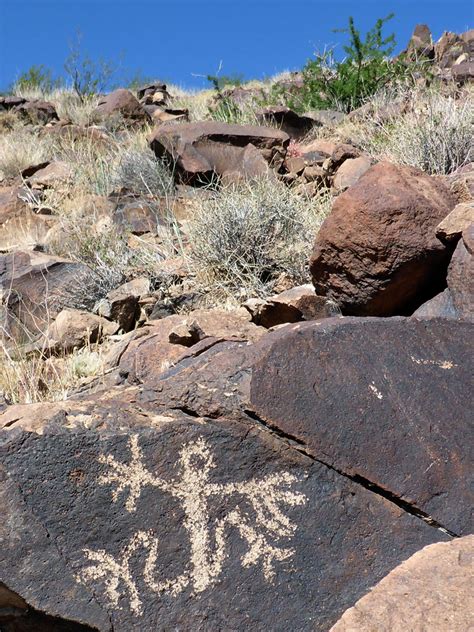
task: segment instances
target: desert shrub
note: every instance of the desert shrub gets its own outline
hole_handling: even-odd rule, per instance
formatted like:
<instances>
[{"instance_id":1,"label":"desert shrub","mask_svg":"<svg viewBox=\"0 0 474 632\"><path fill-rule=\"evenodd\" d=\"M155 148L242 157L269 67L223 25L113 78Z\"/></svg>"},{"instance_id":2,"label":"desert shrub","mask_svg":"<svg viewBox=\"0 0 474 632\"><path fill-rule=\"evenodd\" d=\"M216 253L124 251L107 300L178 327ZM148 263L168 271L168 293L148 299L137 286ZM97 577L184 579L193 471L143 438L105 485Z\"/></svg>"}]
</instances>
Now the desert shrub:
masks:
<instances>
[{"instance_id":1,"label":"desert shrub","mask_svg":"<svg viewBox=\"0 0 474 632\"><path fill-rule=\"evenodd\" d=\"M364 134L357 140L364 148L377 158L385 158L391 161L417 167L431 174L448 174L474 159L473 141L474 135L474 109L469 95L461 98L443 94L435 89L427 92L419 92L411 93L406 113L386 123L377 121L377 117L372 117L366 124Z\"/></svg>"},{"instance_id":2,"label":"desert shrub","mask_svg":"<svg viewBox=\"0 0 474 632\"><path fill-rule=\"evenodd\" d=\"M89 57L81 48L81 35L77 34L75 42L70 45L70 53L64 63L64 70L71 83L72 88L82 102L91 96L105 91L110 85L112 78L118 71L118 65L111 61L100 58L96 60Z\"/></svg>"},{"instance_id":3,"label":"desert shrub","mask_svg":"<svg viewBox=\"0 0 474 632\"><path fill-rule=\"evenodd\" d=\"M174 182L170 168L162 160L157 160L154 154L149 148L137 149L131 148L119 153L114 164L111 181L113 187L119 189L123 187L137 193L155 196L163 196L171 193L174 187Z\"/></svg>"},{"instance_id":4,"label":"desert shrub","mask_svg":"<svg viewBox=\"0 0 474 632\"><path fill-rule=\"evenodd\" d=\"M26 97L30 96L44 96L50 93L54 90L61 87L63 81L58 78L54 80L51 70L42 65L32 65L28 70L20 74L17 80L12 87L12 93Z\"/></svg>"},{"instance_id":5,"label":"desert shrub","mask_svg":"<svg viewBox=\"0 0 474 632\"><path fill-rule=\"evenodd\" d=\"M232 86L233 87L237 87L243 85L244 81L244 75L237 73L230 75L207 75L207 79L212 85L215 90L219 91L226 87Z\"/></svg>"},{"instance_id":6,"label":"desert shrub","mask_svg":"<svg viewBox=\"0 0 474 632\"><path fill-rule=\"evenodd\" d=\"M187 231L190 245L190 263L198 281L205 287L216 302L223 301L230 296L240 299L252 296L264 296L270 293L275 282L283 273L297 283L307 280L307 261L314 235L329 209L326 196L311 200L305 199L281 184L272 180L263 179L236 187L223 189L213 197L202 201L189 222Z\"/></svg>"},{"instance_id":7,"label":"desert shrub","mask_svg":"<svg viewBox=\"0 0 474 632\"><path fill-rule=\"evenodd\" d=\"M342 61L337 61L333 50L326 51L309 60L302 71L303 79L303 88L296 94L286 96L287 104L294 109L301 112L327 108L348 112L362 105L368 98L390 82L406 76L409 72L407 61L400 59L389 59L395 47L394 33L385 38L382 34L383 26L394 16L391 14L384 18L378 19L373 28L368 31L364 40L355 25L354 19L350 16L348 28L339 30L349 35L349 44L342 46L346 56ZM281 88L276 84L273 88L272 100L280 101L285 95L280 94Z\"/></svg>"},{"instance_id":8,"label":"desert shrub","mask_svg":"<svg viewBox=\"0 0 474 632\"><path fill-rule=\"evenodd\" d=\"M51 158L51 142L46 138L39 138L37 133L26 127L14 127L12 130L0 136L0 170L5 178L13 178L19 175L22 170L29 166L41 163Z\"/></svg>"}]
</instances>

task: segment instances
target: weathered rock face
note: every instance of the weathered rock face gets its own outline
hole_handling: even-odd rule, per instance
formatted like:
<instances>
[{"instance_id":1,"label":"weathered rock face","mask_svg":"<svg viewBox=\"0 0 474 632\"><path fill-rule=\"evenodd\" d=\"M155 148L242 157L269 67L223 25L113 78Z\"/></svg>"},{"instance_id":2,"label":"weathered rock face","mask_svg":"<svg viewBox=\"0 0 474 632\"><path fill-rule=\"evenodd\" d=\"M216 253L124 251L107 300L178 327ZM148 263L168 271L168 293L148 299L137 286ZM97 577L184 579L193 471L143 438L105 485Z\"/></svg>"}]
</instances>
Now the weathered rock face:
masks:
<instances>
[{"instance_id":1,"label":"weathered rock face","mask_svg":"<svg viewBox=\"0 0 474 632\"><path fill-rule=\"evenodd\" d=\"M314 127L323 125L311 116L298 114L286 106L271 106L258 111L257 116L258 122L264 125L270 124L280 129L294 139L299 139L303 137Z\"/></svg>"},{"instance_id":2,"label":"weathered rock face","mask_svg":"<svg viewBox=\"0 0 474 632\"><path fill-rule=\"evenodd\" d=\"M471 323L440 320L418 321L411 319L336 319L293 325L291 334L276 332L277 339L252 367L250 406L267 425L291 437L309 454L355 480L366 481L367 485L398 502L408 504L414 513L459 535L469 533L471 529L469 510L472 500L469 484L471 475L469 461L470 412L465 404L472 372L474 329Z\"/></svg>"},{"instance_id":3,"label":"weathered rock face","mask_svg":"<svg viewBox=\"0 0 474 632\"><path fill-rule=\"evenodd\" d=\"M23 198L24 191L14 187L0 188L0 251L8 251L16 249L29 249L45 243L49 232L56 222L56 218L42 213L35 213Z\"/></svg>"},{"instance_id":4,"label":"weathered rock face","mask_svg":"<svg viewBox=\"0 0 474 632\"><path fill-rule=\"evenodd\" d=\"M6 330L19 342L28 340L44 332L63 308L69 306L78 306L89 301L94 301L92 275L91 270L86 265L39 253L18 251L0 258L0 286L1 298L8 311L7 325Z\"/></svg>"},{"instance_id":5,"label":"weathered rock face","mask_svg":"<svg viewBox=\"0 0 474 632\"><path fill-rule=\"evenodd\" d=\"M268 172L268 163L277 168L282 164L289 141L288 135L280 131L263 127L244 126L214 122L198 122L200 123L172 124L158 127L150 140L150 146L158 157L166 157L176 164L177 174L181 180L187 183L207 182L216 176L249 178L263 175Z\"/></svg>"},{"instance_id":6,"label":"weathered rock face","mask_svg":"<svg viewBox=\"0 0 474 632\"><path fill-rule=\"evenodd\" d=\"M372 167L349 189L338 197L329 216L325 221L317 236L310 265L314 285L318 294L333 299L345 314L386 316L396 314L408 314L443 289L451 250L435 237L435 228L449 213L455 205L454 199L442 182L415 169L384 163L379 163Z\"/></svg>"},{"instance_id":7,"label":"weathered rock face","mask_svg":"<svg viewBox=\"0 0 474 632\"><path fill-rule=\"evenodd\" d=\"M326 631L353 603L403 559L429 543L449 537L368 490L300 452L255 424L197 419L176 411L161 415L136 406L134 389L101 400L34 406L30 418L27 407L14 407L1 417L1 507L6 520L0 521L0 580L6 587L6 605L21 600L37 612L102 631L148 632L175 629L203 631L225 629ZM18 611L7 609L6 622L15 630Z\"/></svg>"},{"instance_id":8,"label":"weathered rock face","mask_svg":"<svg viewBox=\"0 0 474 632\"><path fill-rule=\"evenodd\" d=\"M97 120L101 120L107 118L117 115L123 118L123 120L132 124L150 122L151 118L137 99L129 90L123 89L117 89L102 99L99 103L93 115Z\"/></svg>"},{"instance_id":9,"label":"weathered rock face","mask_svg":"<svg viewBox=\"0 0 474 632\"><path fill-rule=\"evenodd\" d=\"M412 316L419 318L433 318L437 317L468 320L474 321L474 222L462 231L462 236L457 245L448 268L447 279L448 287L442 292L416 310ZM452 217L452 221L440 224L444 238L454 240L458 237L463 225L463 213L457 219ZM453 213L447 219L451 217Z\"/></svg>"},{"instance_id":10,"label":"weathered rock face","mask_svg":"<svg viewBox=\"0 0 474 632\"><path fill-rule=\"evenodd\" d=\"M397 632L433 630L440 632L464 632L471 627L473 601L471 587L474 580L473 556L474 552L474 536L467 536L447 543L439 543L428 546L415 554L395 569L353 607L347 611L330 632Z\"/></svg>"}]
</instances>

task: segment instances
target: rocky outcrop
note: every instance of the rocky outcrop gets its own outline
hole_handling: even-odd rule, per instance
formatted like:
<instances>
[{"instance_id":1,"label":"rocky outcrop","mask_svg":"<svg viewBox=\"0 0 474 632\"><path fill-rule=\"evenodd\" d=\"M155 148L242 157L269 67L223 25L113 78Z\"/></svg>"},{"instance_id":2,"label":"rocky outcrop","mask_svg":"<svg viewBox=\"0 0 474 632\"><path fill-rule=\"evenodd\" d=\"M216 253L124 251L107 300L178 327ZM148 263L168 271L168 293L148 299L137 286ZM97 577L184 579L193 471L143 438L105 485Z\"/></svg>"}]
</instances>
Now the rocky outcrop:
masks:
<instances>
[{"instance_id":1,"label":"rocky outcrop","mask_svg":"<svg viewBox=\"0 0 474 632\"><path fill-rule=\"evenodd\" d=\"M246 126L214 122L202 122L183 124L171 124L157 128L150 140L150 146L158 157L166 157L176 165L176 173L181 181L194 184L208 182L217 176L233 180L261 176L268 173L268 165L279 168L284 158L289 141L288 134L270 128Z\"/></svg>"},{"instance_id":2,"label":"rocky outcrop","mask_svg":"<svg viewBox=\"0 0 474 632\"><path fill-rule=\"evenodd\" d=\"M251 408L266 425L293 439L302 450L355 480L364 481L367 486L428 522L458 535L470 533L472 528L469 507L471 503L468 435L470 424L470 411L464 405L472 368L473 350L473 324L436 319L425 322L402 318L384 319L335 318L313 323L301 323L291 326L291 333L275 332L276 340L253 366L250 393Z\"/></svg>"},{"instance_id":3,"label":"rocky outcrop","mask_svg":"<svg viewBox=\"0 0 474 632\"><path fill-rule=\"evenodd\" d=\"M123 89L117 89L103 98L99 102L97 107L93 114L93 118L97 120L109 119L113 117L118 117L126 123L131 124L141 124L152 121L150 116L136 98L129 90Z\"/></svg>"},{"instance_id":4,"label":"rocky outcrop","mask_svg":"<svg viewBox=\"0 0 474 632\"><path fill-rule=\"evenodd\" d=\"M47 241L49 233L58 220L54 216L44 213L37 213L27 201L30 197L27 190L14 186L0 189L0 251L8 251L26 249L32 249L39 246L43 246Z\"/></svg>"},{"instance_id":5,"label":"rocky outcrop","mask_svg":"<svg viewBox=\"0 0 474 632\"><path fill-rule=\"evenodd\" d=\"M0 258L0 294L2 302L6 309L6 322L1 332L19 342L28 342L45 332L59 312L66 307L92 307L94 303L94 278L90 269L86 265L39 253L18 251Z\"/></svg>"},{"instance_id":6,"label":"rocky outcrop","mask_svg":"<svg viewBox=\"0 0 474 632\"><path fill-rule=\"evenodd\" d=\"M439 632L464 632L470 628L472 619L470 613L474 605L470 588L474 580L474 567L472 562L474 550L474 536L467 536L447 543L439 543L428 546L415 554L395 569L343 615L330 632L397 632L435 630Z\"/></svg>"},{"instance_id":7,"label":"rocky outcrop","mask_svg":"<svg viewBox=\"0 0 474 632\"><path fill-rule=\"evenodd\" d=\"M443 289L451 250L435 237L435 228L449 213L455 205L453 197L442 182L415 169L381 162L371 168L351 187L337 198L330 214L323 224L317 236L310 265L314 284L318 294L334 300L345 314L385 316L412 313L414 309Z\"/></svg>"}]
</instances>

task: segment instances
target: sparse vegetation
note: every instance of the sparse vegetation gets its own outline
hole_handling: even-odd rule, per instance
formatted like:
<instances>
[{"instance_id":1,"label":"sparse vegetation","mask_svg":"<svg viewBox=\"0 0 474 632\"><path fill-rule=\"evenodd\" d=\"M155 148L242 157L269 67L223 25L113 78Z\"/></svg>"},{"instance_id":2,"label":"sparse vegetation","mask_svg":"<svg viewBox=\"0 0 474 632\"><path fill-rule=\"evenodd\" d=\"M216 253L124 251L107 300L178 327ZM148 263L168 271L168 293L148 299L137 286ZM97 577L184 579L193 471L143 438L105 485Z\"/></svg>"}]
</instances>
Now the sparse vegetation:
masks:
<instances>
[{"instance_id":1,"label":"sparse vegetation","mask_svg":"<svg viewBox=\"0 0 474 632\"><path fill-rule=\"evenodd\" d=\"M104 373L104 364L102 350L99 346L88 346L82 349L74 350L70 355L58 358L54 357L45 359L39 354L25 354L20 348L12 352L0 341L0 393L9 404L65 400L73 389L77 388L83 378L97 377Z\"/></svg>"},{"instance_id":2,"label":"sparse vegetation","mask_svg":"<svg viewBox=\"0 0 474 632\"><path fill-rule=\"evenodd\" d=\"M253 296L264 296L269 295L277 278L284 273L297 284L307 280L307 252L316 231L329 210L329 196L323 193L319 198L308 200L275 181L265 179L220 191L216 196L202 202L188 225L191 263L199 281L213 297L215 302L224 301L233 296L237 301Z\"/></svg>"},{"instance_id":3,"label":"sparse vegetation","mask_svg":"<svg viewBox=\"0 0 474 632\"><path fill-rule=\"evenodd\" d=\"M460 100L434 93L430 93L414 103L410 110L391 124L380 124L376 126L375 132L367 145L373 152L384 155L391 161L418 167L431 174L448 174L474 159L473 145L474 131L474 112L470 100Z\"/></svg>"},{"instance_id":4,"label":"sparse vegetation","mask_svg":"<svg viewBox=\"0 0 474 632\"><path fill-rule=\"evenodd\" d=\"M36 131L26 127L15 126L0 136L0 171L6 179L17 177L25 168L45 161L50 158L50 143L47 138L39 139Z\"/></svg>"}]
</instances>

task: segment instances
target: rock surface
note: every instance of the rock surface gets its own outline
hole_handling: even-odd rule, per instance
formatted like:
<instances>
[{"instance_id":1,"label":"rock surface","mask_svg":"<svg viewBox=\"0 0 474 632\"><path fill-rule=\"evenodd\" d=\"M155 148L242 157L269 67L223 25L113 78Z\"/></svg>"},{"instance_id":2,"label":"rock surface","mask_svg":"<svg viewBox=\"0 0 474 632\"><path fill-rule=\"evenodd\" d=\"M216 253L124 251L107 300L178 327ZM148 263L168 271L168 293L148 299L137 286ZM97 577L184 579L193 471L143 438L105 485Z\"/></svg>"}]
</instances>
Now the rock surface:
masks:
<instances>
[{"instance_id":1,"label":"rock surface","mask_svg":"<svg viewBox=\"0 0 474 632\"><path fill-rule=\"evenodd\" d=\"M64 307L77 307L81 304L94 302L93 292L94 288L91 270L85 264L73 262L65 259L35 252L17 251L11 254L0 257L0 296L9 313L6 331L20 342L35 337L44 332L54 319Z\"/></svg>"},{"instance_id":2,"label":"rock surface","mask_svg":"<svg viewBox=\"0 0 474 632\"><path fill-rule=\"evenodd\" d=\"M313 281L318 294L336 301L344 314L386 316L397 314L409 314L420 305L443 289L451 251L435 237L435 228L449 213L455 205L454 199L442 182L413 168L397 166L387 163L378 163L367 171L357 183L337 198L330 214L323 224L317 236L310 265Z\"/></svg>"},{"instance_id":3,"label":"rock surface","mask_svg":"<svg viewBox=\"0 0 474 632\"><path fill-rule=\"evenodd\" d=\"M133 389L101 400L36 406L34 416L28 418L27 407L12 408L8 414L1 437L2 508L7 520L1 520L0 582L34 609L59 619L89 625L93 630L139 632L174 629L213 630L275 630L325 631L362 595L405 557L428 544L448 537L378 496L301 453L257 426L191 417L176 411L161 415L135 406ZM10 612L7 621L17 616Z\"/></svg>"},{"instance_id":4,"label":"rock surface","mask_svg":"<svg viewBox=\"0 0 474 632\"><path fill-rule=\"evenodd\" d=\"M364 480L382 493L411 507L413 512L458 535L469 533L472 528L470 513L472 495L469 489L471 477L469 436L472 431L472 419L466 402L473 368L473 324L443 320L419 321L401 318L385 319L332 318L319 322L293 324L291 334L276 332L277 340L253 365L250 400L252 410L271 427L292 438L308 453L356 480Z\"/></svg>"},{"instance_id":5,"label":"rock surface","mask_svg":"<svg viewBox=\"0 0 474 632\"><path fill-rule=\"evenodd\" d=\"M416 632L431 630L439 632L465 632L472 628L472 613L474 609L474 601L471 588L474 581L474 536L468 536L446 543L438 543L427 546L397 567L354 606L347 611L330 632Z\"/></svg>"},{"instance_id":6,"label":"rock surface","mask_svg":"<svg viewBox=\"0 0 474 632\"><path fill-rule=\"evenodd\" d=\"M219 176L249 178L263 175L268 172L267 162L278 169L284 159L289 141L288 135L283 132L266 127L244 126L209 121L205 122L163 125L157 128L150 140L150 146L158 157L164 156L176 163L177 173L184 183L203 183Z\"/></svg>"},{"instance_id":7,"label":"rock surface","mask_svg":"<svg viewBox=\"0 0 474 632\"><path fill-rule=\"evenodd\" d=\"M97 107L93 114L93 118L100 120L106 119L115 116L119 116L126 122L133 124L140 124L150 122L151 118L137 99L128 89L117 89L106 96L99 102Z\"/></svg>"}]
</instances>

